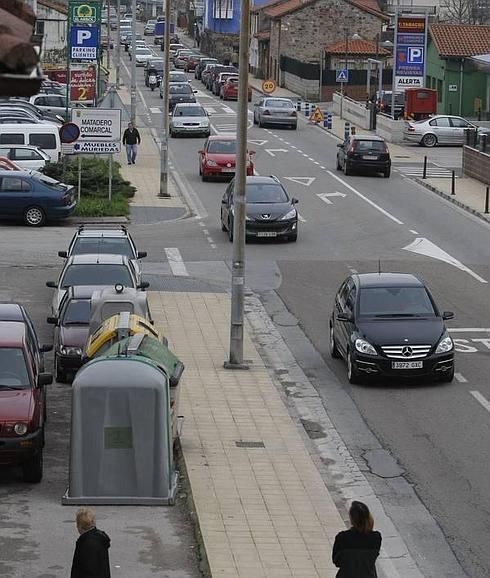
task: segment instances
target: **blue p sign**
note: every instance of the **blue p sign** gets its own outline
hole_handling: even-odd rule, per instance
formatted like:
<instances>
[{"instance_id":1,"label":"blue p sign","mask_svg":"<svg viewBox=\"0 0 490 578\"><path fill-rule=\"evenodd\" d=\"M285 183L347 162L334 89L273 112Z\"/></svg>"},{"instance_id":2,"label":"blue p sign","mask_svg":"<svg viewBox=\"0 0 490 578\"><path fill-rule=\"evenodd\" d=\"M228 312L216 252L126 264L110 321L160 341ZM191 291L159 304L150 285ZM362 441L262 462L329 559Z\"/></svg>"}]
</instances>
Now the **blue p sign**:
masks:
<instances>
[{"instance_id":1,"label":"blue p sign","mask_svg":"<svg viewBox=\"0 0 490 578\"><path fill-rule=\"evenodd\" d=\"M70 51L71 59L84 60L97 60L99 40L99 27L79 26L72 26L70 30Z\"/></svg>"},{"instance_id":2,"label":"blue p sign","mask_svg":"<svg viewBox=\"0 0 490 578\"><path fill-rule=\"evenodd\" d=\"M411 64L421 64L423 63L424 51L423 47L408 47L408 63Z\"/></svg>"}]
</instances>

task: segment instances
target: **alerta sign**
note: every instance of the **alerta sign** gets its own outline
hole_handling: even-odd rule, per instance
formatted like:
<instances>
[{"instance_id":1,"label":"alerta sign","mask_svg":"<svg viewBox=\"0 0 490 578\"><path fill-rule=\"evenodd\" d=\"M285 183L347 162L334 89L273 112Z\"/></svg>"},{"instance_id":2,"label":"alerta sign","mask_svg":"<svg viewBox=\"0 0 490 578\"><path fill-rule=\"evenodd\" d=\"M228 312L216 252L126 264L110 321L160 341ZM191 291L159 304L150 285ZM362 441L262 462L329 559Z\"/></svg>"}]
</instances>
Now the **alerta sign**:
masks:
<instances>
[{"instance_id":1,"label":"alerta sign","mask_svg":"<svg viewBox=\"0 0 490 578\"><path fill-rule=\"evenodd\" d=\"M427 39L427 16L397 16L395 28L396 32L395 37L395 48L394 52L395 58L394 92L402 92L409 87L423 87L425 79L425 70Z\"/></svg>"}]
</instances>

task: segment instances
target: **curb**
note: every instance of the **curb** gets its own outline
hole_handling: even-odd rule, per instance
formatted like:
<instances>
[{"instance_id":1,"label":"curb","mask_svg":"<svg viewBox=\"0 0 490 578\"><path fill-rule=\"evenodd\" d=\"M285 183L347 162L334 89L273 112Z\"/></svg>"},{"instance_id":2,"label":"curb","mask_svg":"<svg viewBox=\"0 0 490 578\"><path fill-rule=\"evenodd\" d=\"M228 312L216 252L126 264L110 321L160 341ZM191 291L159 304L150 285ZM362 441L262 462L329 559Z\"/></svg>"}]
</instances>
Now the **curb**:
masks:
<instances>
[{"instance_id":1,"label":"curb","mask_svg":"<svg viewBox=\"0 0 490 578\"><path fill-rule=\"evenodd\" d=\"M126 224L130 223L130 218L123 216L115 217L74 217L70 218L70 224Z\"/></svg>"}]
</instances>

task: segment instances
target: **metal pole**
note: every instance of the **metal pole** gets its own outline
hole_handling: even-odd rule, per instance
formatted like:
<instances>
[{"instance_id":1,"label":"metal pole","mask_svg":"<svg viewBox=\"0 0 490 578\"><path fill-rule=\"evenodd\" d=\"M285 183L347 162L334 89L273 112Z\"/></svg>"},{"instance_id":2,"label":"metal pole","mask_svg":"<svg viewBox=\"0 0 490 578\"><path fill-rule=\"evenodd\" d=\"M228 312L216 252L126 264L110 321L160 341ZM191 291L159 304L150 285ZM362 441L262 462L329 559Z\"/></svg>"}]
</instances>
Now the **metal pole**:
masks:
<instances>
[{"instance_id":1,"label":"metal pole","mask_svg":"<svg viewBox=\"0 0 490 578\"><path fill-rule=\"evenodd\" d=\"M81 193L82 172L82 161L81 154L78 154L78 173L77 194L77 202L80 203Z\"/></svg>"},{"instance_id":2,"label":"metal pole","mask_svg":"<svg viewBox=\"0 0 490 578\"><path fill-rule=\"evenodd\" d=\"M423 174L422 178L425 179L427 178L427 156L424 156L423 167Z\"/></svg>"},{"instance_id":3,"label":"metal pole","mask_svg":"<svg viewBox=\"0 0 490 578\"><path fill-rule=\"evenodd\" d=\"M171 7L170 0L165 0L165 16L164 37L163 41L164 53L163 57L164 61L162 82L163 88L162 132L160 150L160 182L159 197L170 197L168 190L168 143L169 121L169 92L170 44L170 29Z\"/></svg>"},{"instance_id":4,"label":"metal pole","mask_svg":"<svg viewBox=\"0 0 490 578\"><path fill-rule=\"evenodd\" d=\"M369 101L371 94L370 96L371 84L371 69L372 59L368 59L367 81L367 86L366 90L367 94L367 100Z\"/></svg>"},{"instance_id":5,"label":"metal pole","mask_svg":"<svg viewBox=\"0 0 490 578\"><path fill-rule=\"evenodd\" d=\"M455 195L455 172L456 171L452 170L451 177L451 195Z\"/></svg>"},{"instance_id":6,"label":"metal pole","mask_svg":"<svg viewBox=\"0 0 490 578\"><path fill-rule=\"evenodd\" d=\"M108 177L108 199L110 203L112 199L112 192L113 170L113 153L109 154ZM113 85L111 85L109 90L110 98L109 97L110 104L110 108L113 109L114 107L114 99L115 95L114 92L115 90Z\"/></svg>"},{"instance_id":7,"label":"metal pole","mask_svg":"<svg viewBox=\"0 0 490 578\"><path fill-rule=\"evenodd\" d=\"M111 34L110 24L111 4L111 0L107 0L107 67L109 71L110 69L110 54Z\"/></svg>"},{"instance_id":8,"label":"metal pole","mask_svg":"<svg viewBox=\"0 0 490 578\"><path fill-rule=\"evenodd\" d=\"M116 59L115 68L115 72L116 88L119 89L121 85L120 78L120 68L121 56L120 33L120 29L119 24L121 17L120 10L121 6L120 4L120 0L117 0L117 5L116 32L115 61ZM109 24L110 27L110 21Z\"/></svg>"},{"instance_id":9,"label":"metal pole","mask_svg":"<svg viewBox=\"0 0 490 578\"><path fill-rule=\"evenodd\" d=\"M485 214L488 214L489 212L489 204L490 188L488 185L486 188L485 207Z\"/></svg>"},{"instance_id":10,"label":"metal pole","mask_svg":"<svg viewBox=\"0 0 490 578\"><path fill-rule=\"evenodd\" d=\"M225 368L234 369L249 369L243 359L243 330L245 271L245 229L246 207L246 175L247 151L248 99L248 72L249 48L250 0L241 0L239 67L238 109L237 122L237 147L236 176L234 196L233 242L231 315L229 360L224 364Z\"/></svg>"},{"instance_id":11,"label":"metal pole","mask_svg":"<svg viewBox=\"0 0 490 578\"><path fill-rule=\"evenodd\" d=\"M132 35L131 42L131 89L130 93L131 121L135 124L136 114L136 62L135 58L136 48L136 0L132 0L132 20L131 31Z\"/></svg>"}]
</instances>

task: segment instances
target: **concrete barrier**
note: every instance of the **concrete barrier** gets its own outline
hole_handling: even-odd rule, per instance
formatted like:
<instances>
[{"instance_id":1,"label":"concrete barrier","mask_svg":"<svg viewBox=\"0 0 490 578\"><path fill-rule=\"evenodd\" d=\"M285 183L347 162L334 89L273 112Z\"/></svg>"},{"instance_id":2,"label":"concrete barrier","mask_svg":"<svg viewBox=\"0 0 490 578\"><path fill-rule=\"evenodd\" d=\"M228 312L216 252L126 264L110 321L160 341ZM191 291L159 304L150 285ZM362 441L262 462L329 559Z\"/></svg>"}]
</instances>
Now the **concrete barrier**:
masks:
<instances>
[{"instance_id":1,"label":"concrete barrier","mask_svg":"<svg viewBox=\"0 0 490 578\"><path fill-rule=\"evenodd\" d=\"M405 125L405 120L395 120L388 116L382 113L378 113L376 121L376 133L387 141L394 143L399 143L403 142L403 132Z\"/></svg>"},{"instance_id":2,"label":"concrete barrier","mask_svg":"<svg viewBox=\"0 0 490 578\"><path fill-rule=\"evenodd\" d=\"M344 97L343 101L342 110L343 119L348 121L363 129L369 130L369 110L367 110L364 103L360 103L351 99L348 97ZM340 117L340 109L341 97L340 93L337 92L333 94L333 113Z\"/></svg>"}]
</instances>

